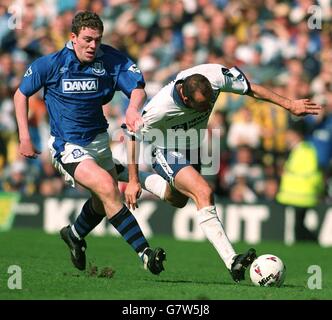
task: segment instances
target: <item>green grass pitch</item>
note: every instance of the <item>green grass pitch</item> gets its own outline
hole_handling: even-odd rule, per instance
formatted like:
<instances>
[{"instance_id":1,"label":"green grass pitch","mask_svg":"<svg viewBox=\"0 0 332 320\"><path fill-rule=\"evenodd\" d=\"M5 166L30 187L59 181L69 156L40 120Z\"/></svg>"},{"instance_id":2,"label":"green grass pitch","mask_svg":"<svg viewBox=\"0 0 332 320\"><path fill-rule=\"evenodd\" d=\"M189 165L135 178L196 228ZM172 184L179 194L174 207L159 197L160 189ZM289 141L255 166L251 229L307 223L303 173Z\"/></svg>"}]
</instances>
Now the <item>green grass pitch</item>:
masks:
<instances>
[{"instance_id":1,"label":"green grass pitch","mask_svg":"<svg viewBox=\"0 0 332 320\"><path fill-rule=\"evenodd\" d=\"M69 256L69 251L58 235L48 235L39 230L27 229L16 229L8 232L0 233L0 300L14 300L27 299L42 300L47 299L102 300L106 299L117 300L190 300L194 299L233 300L320 300L332 299L332 257L330 248L322 248L317 245L305 243L288 246L275 242L265 242L255 246L258 254L272 253L280 257L287 266L287 275L284 285L280 288L264 288L253 286L249 279L249 272L246 273L246 280L238 284L233 282L228 272L209 242L197 242L181 241L165 236L157 236L149 240L151 246L162 246L167 253L166 270L159 276L155 276L144 270L137 256L123 239L111 236L99 237L87 236L88 246L87 253L88 259L100 270L104 267L111 267L115 272L112 278L101 277L76 270L72 266ZM14 274L7 273L11 265L18 265L21 269L22 289L9 289L8 284ZM310 289L307 283L318 283L318 274L308 272L308 268L314 265L320 266L322 289ZM238 243L233 245L238 253L250 247L243 243Z\"/></svg>"}]
</instances>

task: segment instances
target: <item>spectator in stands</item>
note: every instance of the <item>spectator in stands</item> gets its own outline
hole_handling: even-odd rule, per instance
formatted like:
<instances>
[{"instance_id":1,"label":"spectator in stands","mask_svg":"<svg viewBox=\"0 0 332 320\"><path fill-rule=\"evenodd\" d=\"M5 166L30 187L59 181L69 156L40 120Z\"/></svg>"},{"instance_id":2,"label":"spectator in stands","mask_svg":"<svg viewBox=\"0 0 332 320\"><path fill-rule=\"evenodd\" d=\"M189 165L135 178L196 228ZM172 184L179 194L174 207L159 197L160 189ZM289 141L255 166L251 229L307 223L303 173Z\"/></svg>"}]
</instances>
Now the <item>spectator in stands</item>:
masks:
<instances>
[{"instance_id":1,"label":"spectator in stands","mask_svg":"<svg viewBox=\"0 0 332 320\"><path fill-rule=\"evenodd\" d=\"M258 194L261 192L261 183L264 178L262 165L255 158L255 153L253 148L251 148L247 145L239 145L234 153L234 157L229 169L225 174L225 180L231 190L237 183L241 182L241 185L245 185L246 189L250 190L253 195L256 195L250 197L251 199L255 198L256 200Z\"/></svg>"},{"instance_id":2,"label":"spectator in stands","mask_svg":"<svg viewBox=\"0 0 332 320\"><path fill-rule=\"evenodd\" d=\"M293 122L287 132L286 137L288 146L290 151L288 158L284 166L284 171L281 177L280 188L276 197L277 201L285 206L289 206L293 208L295 213L295 237L296 241L317 241L317 235L306 228L305 223L306 212L317 205L321 199L324 187L323 176L319 166L317 151L312 143L305 140L306 128L304 121Z\"/></svg>"},{"instance_id":3,"label":"spectator in stands","mask_svg":"<svg viewBox=\"0 0 332 320\"><path fill-rule=\"evenodd\" d=\"M244 145L253 148L257 148L260 146L261 138L261 131L260 127L253 119L251 111L247 108L241 108L238 112L238 117L235 117L230 126L229 129L227 140L228 147L232 150L237 150L237 148Z\"/></svg>"}]
</instances>

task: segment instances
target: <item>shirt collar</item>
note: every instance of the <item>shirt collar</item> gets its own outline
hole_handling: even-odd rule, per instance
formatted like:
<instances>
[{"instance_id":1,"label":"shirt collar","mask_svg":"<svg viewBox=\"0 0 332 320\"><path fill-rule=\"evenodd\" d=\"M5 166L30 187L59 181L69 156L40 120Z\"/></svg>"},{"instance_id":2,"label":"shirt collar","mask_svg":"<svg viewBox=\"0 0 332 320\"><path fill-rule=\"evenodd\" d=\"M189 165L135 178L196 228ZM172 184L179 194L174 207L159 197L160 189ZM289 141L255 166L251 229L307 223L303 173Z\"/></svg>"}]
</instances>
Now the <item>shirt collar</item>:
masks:
<instances>
[{"instance_id":1,"label":"shirt collar","mask_svg":"<svg viewBox=\"0 0 332 320\"><path fill-rule=\"evenodd\" d=\"M176 105L178 105L184 108L186 108L186 107L181 98L176 88L176 86L179 82L180 81L176 81L173 87L173 91L172 93L173 99Z\"/></svg>"}]
</instances>

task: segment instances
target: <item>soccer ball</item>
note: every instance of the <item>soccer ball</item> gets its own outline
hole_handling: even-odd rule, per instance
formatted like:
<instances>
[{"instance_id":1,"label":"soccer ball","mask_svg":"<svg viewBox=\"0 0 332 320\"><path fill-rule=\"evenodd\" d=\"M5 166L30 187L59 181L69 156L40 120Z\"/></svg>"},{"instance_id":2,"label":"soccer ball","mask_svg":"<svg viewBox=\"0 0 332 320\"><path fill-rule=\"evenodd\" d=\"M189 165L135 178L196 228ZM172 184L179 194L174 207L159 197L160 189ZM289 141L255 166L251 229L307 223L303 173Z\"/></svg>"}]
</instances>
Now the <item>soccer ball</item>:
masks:
<instances>
[{"instance_id":1,"label":"soccer ball","mask_svg":"<svg viewBox=\"0 0 332 320\"><path fill-rule=\"evenodd\" d=\"M253 262L250 267L250 278L254 285L259 286L275 286L280 287L283 283L285 278L286 272L286 268L282 260L278 257L272 254L265 254L260 256L255 260Z\"/></svg>"}]
</instances>

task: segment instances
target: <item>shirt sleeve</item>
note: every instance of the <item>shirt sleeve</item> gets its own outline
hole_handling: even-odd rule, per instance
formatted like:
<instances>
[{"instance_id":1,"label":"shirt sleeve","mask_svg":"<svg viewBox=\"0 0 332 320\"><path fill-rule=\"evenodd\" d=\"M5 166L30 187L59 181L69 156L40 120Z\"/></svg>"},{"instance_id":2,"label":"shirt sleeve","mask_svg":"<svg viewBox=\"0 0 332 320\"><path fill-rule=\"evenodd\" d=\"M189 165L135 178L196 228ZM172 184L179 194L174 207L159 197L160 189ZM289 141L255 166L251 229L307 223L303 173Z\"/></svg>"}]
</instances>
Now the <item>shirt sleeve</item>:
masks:
<instances>
[{"instance_id":1,"label":"shirt sleeve","mask_svg":"<svg viewBox=\"0 0 332 320\"><path fill-rule=\"evenodd\" d=\"M32 95L39 90L45 85L47 77L47 72L48 68L50 68L48 61L47 62L46 57L43 57L36 60L29 66L24 75L20 85L19 88L22 93L26 96L28 97Z\"/></svg>"},{"instance_id":2,"label":"shirt sleeve","mask_svg":"<svg viewBox=\"0 0 332 320\"><path fill-rule=\"evenodd\" d=\"M163 118L162 116L156 117L153 115L146 116L148 114L143 112L142 116L144 121L143 126L139 128L140 129L135 132L129 131L127 127L124 123L120 127L124 130L124 134L130 137L134 140L142 141L148 137L152 136L153 137L155 132L161 130L163 126ZM152 139L148 139L148 141L152 141Z\"/></svg>"},{"instance_id":3,"label":"shirt sleeve","mask_svg":"<svg viewBox=\"0 0 332 320\"><path fill-rule=\"evenodd\" d=\"M126 94L126 95L129 99L130 96L132 91L137 88L143 88L145 87L145 83L144 78L141 71L138 68L134 62L127 58L124 58L121 64L117 80L116 90L121 91Z\"/></svg>"},{"instance_id":4,"label":"shirt sleeve","mask_svg":"<svg viewBox=\"0 0 332 320\"><path fill-rule=\"evenodd\" d=\"M222 78L220 82L220 90L224 92L229 92L233 93L242 94L242 95L247 94L250 90L250 84L245 75L239 68L235 67L233 67L229 69L225 67L221 66L220 73L221 78Z\"/></svg>"},{"instance_id":5,"label":"shirt sleeve","mask_svg":"<svg viewBox=\"0 0 332 320\"><path fill-rule=\"evenodd\" d=\"M145 112L145 110L143 110L142 116L144 124L144 126L142 130L141 130L143 135L149 131L155 128L160 129L163 125L165 117L166 116L165 113L160 110L160 109L155 108L151 110L153 111L151 112Z\"/></svg>"}]
</instances>

